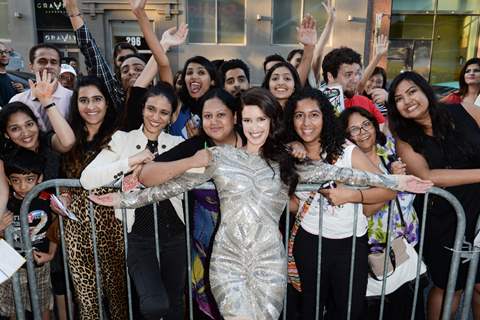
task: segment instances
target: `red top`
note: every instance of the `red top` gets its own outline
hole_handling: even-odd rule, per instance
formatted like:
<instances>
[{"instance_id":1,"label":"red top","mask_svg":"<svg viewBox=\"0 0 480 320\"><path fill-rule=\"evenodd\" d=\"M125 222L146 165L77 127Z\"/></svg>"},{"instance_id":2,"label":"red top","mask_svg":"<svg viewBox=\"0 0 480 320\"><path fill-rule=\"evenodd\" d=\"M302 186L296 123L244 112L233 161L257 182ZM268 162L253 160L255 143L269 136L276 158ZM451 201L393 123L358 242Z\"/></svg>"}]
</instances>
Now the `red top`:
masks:
<instances>
[{"instance_id":1,"label":"red top","mask_svg":"<svg viewBox=\"0 0 480 320\"><path fill-rule=\"evenodd\" d=\"M379 124L381 124L385 122L385 118L384 117L371 100L364 96L359 95L355 95L351 98L346 98L345 96L344 100L345 108L349 108L354 106L363 108L370 112L377 120Z\"/></svg>"},{"instance_id":2,"label":"red top","mask_svg":"<svg viewBox=\"0 0 480 320\"><path fill-rule=\"evenodd\" d=\"M440 101L441 103L450 104L461 104L463 100L463 99L459 93L458 91L455 91L442 98Z\"/></svg>"}]
</instances>

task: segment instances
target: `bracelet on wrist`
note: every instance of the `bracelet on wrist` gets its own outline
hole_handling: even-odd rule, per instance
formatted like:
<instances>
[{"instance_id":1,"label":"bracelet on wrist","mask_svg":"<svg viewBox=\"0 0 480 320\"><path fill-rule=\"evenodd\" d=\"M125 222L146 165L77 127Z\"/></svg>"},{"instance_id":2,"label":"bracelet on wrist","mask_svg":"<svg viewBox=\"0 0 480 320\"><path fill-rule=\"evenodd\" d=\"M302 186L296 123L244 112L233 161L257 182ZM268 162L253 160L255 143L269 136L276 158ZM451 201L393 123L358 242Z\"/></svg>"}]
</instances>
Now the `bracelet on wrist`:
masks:
<instances>
[{"instance_id":1,"label":"bracelet on wrist","mask_svg":"<svg viewBox=\"0 0 480 320\"><path fill-rule=\"evenodd\" d=\"M73 18L75 17L82 16L82 14L79 10L79 12L75 14L69 14L68 17Z\"/></svg>"},{"instance_id":2,"label":"bracelet on wrist","mask_svg":"<svg viewBox=\"0 0 480 320\"><path fill-rule=\"evenodd\" d=\"M364 202L364 198L363 193L359 188L358 190L360 193L361 198L360 203L363 203Z\"/></svg>"},{"instance_id":3,"label":"bracelet on wrist","mask_svg":"<svg viewBox=\"0 0 480 320\"><path fill-rule=\"evenodd\" d=\"M45 110L46 110L52 107L56 106L55 102L53 102L43 107L44 109Z\"/></svg>"}]
</instances>

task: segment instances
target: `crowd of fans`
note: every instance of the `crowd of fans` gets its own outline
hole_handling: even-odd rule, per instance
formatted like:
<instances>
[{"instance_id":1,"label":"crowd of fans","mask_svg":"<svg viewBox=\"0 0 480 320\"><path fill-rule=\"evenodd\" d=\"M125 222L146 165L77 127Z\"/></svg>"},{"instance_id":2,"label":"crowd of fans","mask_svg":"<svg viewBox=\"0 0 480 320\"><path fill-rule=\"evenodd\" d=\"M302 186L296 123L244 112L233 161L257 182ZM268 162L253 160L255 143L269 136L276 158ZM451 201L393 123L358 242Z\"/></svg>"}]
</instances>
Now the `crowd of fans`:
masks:
<instances>
[{"instance_id":1,"label":"crowd of fans","mask_svg":"<svg viewBox=\"0 0 480 320\"><path fill-rule=\"evenodd\" d=\"M107 186L120 181L121 188L138 180L145 187L154 186L179 174L170 170L167 162L195 157L197 151L213 146L228 145L241 149L246 142L237 112L250 85L249 65L240 59L213 61L201 56L191 57L174 76L166 53L169 48L182 45L189 33L186 24L165 31L159 40L153 32L144 9L145 0L129 0L152 55L148 62L128 42L115 45L112 70L84 21L76 0L63 0L89 73L83 76L75 59L63 62L58 48L49 44L37 44L29 50L29 62L36 81L29 81L29 87L13 82L6 73L10 48L0 42L0 232L12 225L15 249L22 253L19 213L23 198L36 185L47 180L61 178L79 179L83 188L62 189L59 198L78 220L65 219L65 242L74 299L74 312L78 319L100 319L91 233L89 193L101 195L115 190ZM451 192L462 203L466 216L466 241L473 242L480 204L480 106L473 105L480 93L480 57L466 62L460 73L460 89L438 102L429 83L415 72L407 71L396 76L388 87L386 71L377 65L387 50L388 41L383 36L378 39L375 54L369 65L363 68L361 55L348 47L335 48L324 55L323 51L335 20L335 8L324 4L328 19L319 38L315 20L307 14L298 28L298 38L303 47L292 51L287 58L274 54L265 58L262 90L272 95L282 108L283 136L285 147L297 161L320 160L336 166L397 175L413 174ZM429 196L421 272L417 276L419 225L422 218L424 196L375 188L356 190L340 184L313 192L295 192L290 199L291 224L288 248L288 319L314 319L316 303L325 319L346 319L352 238L356 237L355 271L353 278L351 319L378 319L386 242L390 238L396 259L387 279L384 318L389 319L409 319L412 311L417 319L440 319L451 257L456 221L453 207L439 197ZM208 271L210 251L220 213L219 199L215 190L193 190L187 204L178 196L157 203L158 219L154 219L153 205L128 210L124 221L121 210L93 205L102 284L102 300L110 319L128 319L125 259L133 286L134 319L184 319L186 314L187 258L192 260L192 289L197 318L222 319L209 290ZM42 319L58 318L67 319L66 291L57 216L64 213L59 206L50 203L50 189L40 193L30 205L29 218ZM11 281L0 284L0 317L16 319ZM344 98L342 111L334 108L322 91L331 86L341 86ZM466 281L467 264L461 264L451 313L457 310ZM19 270L24 306L30 311L26 269ZM193 253L187 257L185 219L192 220ZM480 317L480 284L475 284L472 306L474 317ZM318 236L322 241L320 289L317 293ZM416 311L411 309L416 276L421 278ZM322 195L328 200L323 203L323 230L319 230L319 199ZM128 228L128 252L126 259L122 221ZM430 282L431 287L424 309L423 292ZM354 235L354 208L360 210ZM185 206L189 207L190 217L185 217ZM160 250L156 253L155 232Z\"/></svg>"}]
</instances>

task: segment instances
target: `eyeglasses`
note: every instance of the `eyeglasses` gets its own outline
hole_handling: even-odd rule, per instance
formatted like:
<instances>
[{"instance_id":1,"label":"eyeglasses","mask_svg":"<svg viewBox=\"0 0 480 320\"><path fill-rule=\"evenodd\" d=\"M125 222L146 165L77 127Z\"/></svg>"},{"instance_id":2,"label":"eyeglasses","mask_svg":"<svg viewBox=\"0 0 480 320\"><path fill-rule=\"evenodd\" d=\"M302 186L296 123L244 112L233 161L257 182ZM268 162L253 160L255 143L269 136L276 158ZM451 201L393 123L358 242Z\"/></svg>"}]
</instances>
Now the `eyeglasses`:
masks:
<instances>
[{"instance_id":1,"label":"eyeglasses","mask_svg":"<svg viewBox=\"0 0 480 320\"><path fill-rule=\"evenodd\" d=\"M97 105L104 101L104 97L102 96L94 96L90 98L85 97L81 97L78 99L78 103L86 105L88 105L91 103Z\"/></svg>"},{"instance_id":2,"label":"eyeglasses","mask_svg":"<svg viewBox=\"0 0 480 320\"><path fill-rule=\"evenodd\" d=\"M361 132L362 128L365 132L366 131L370 130L373 126L372 122L368 120L366 120L360 125L362 126L354 126L349 129L349 132L350 136L358 136Z\"/></svg>"},{"instance_id":3,"label":"eyeglasses","mask_svg":"<svg viewBox=\"0 0 480 320\"><path fill-rule=\"evenodd\" d=\"M11 51L7 50L0 50L0 55L11 55Z\"/></svg>"}]
</instances>

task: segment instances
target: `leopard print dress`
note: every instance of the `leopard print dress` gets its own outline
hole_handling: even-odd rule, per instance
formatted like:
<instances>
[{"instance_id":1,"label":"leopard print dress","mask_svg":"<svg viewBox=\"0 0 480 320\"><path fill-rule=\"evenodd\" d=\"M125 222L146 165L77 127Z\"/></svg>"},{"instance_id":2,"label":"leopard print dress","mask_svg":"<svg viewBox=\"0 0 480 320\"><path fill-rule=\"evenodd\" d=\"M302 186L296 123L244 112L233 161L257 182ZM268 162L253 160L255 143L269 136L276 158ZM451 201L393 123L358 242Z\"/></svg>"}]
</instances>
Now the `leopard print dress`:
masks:
<instances>
[{"instance_id":1,"label":"leopard print dress","mask_svg":"<svg viewBox=\"0 0 480 320\"><path fill-rule=\"evenodd\" d=\"M92 234L89 212L90 203L87 197L89 192L83 189L76 188L69 190L72 200L69 209L77 216L78 222L65 218L65 237L69 268L72 278L77 306L79 307L80 319L85 320L93 320L100 319L100 311L97 292ZM128 319L128 310L125 265L125 250L122 223L114 217L114 209L93 204L93 209L96 231L96 239L98 251L102 297L104 308L107 308L108 319L116 319L121 320ZM112 192L112 188L100 188L92 191L93 194L101 194ZM69 178L79 178L81 170L69 170L68 174ZM90 154L81 161L86 165L97 155Z\"/></svg>"}]
</instances>

